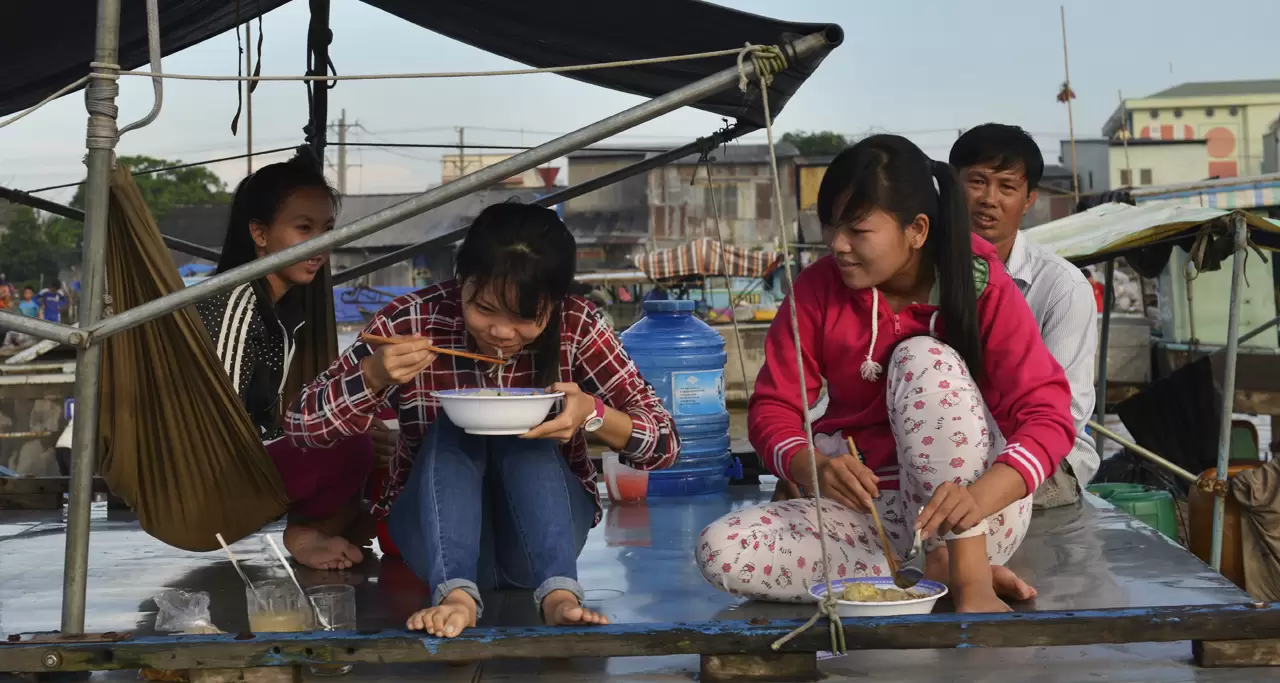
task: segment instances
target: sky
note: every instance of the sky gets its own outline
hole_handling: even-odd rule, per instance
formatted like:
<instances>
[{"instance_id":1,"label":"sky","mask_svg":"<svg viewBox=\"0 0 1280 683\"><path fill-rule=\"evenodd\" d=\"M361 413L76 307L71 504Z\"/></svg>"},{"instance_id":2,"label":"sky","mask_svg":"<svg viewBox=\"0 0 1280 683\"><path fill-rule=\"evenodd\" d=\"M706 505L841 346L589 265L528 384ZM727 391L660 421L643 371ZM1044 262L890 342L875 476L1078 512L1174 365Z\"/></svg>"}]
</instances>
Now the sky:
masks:
<instances>
[{"instance_id":1,"label":"sky","mask_svg":"<svg viewBox=\"0 0 1280 683\"><path fill-rule=\"evenodd\" d=\"M888 3L859 0L721 0L717 3L786 20L839 23L846 37L777 118L777 131L831 130L855 138L874 131L904 133L933 157L944 159L959 130L991 120L1019 125L1033 133L1051 164L1069 130L1067 108L1054 99L1065 77L1059 3L1042 0L897 0ZM1122 95L1134 99L1183 82L1280 78L1272 44L1280 18L1280 2L1269 0L1072 0L1065 5L1076 137L1096 137ZM639 103L641 99L551 74L440 80L340 82L330 93L331 120L345 108L352 142L457 143L457 127L465 127L467 144L536 144ZM339 74L497 70L522 66L412 25L356 0L333 0L331 54ZM192 162L244 152L245 138L230 133L238 83L166 81L163 112L154 124L124 136L117 152ZM85 119L83 97L77 92L0 131L0 185L26 190L81 180ZM440 183L440 150L363 150L349 151L349 193L414 192ZM305 91L300 82L261 83L252 99L255 150L299 144L306 117ZM306 1L295 0L264 17L263 75L296 75L304 72ZM687 141L721 127L717 116L686 108L615 137L609 143L659 147ZM227 33L165 58L163 70L175 73L234 74L240 61L235 33ZM121 78L120 125L144 116L153 103L149 79ZM247 171L245 160L209 165L232 187ZM43 192L49 199L68 201L73 190ZM285 157L257 157L255 167ZM763 133L744 139L761 143Z\"/></svg>"}]
</instances>

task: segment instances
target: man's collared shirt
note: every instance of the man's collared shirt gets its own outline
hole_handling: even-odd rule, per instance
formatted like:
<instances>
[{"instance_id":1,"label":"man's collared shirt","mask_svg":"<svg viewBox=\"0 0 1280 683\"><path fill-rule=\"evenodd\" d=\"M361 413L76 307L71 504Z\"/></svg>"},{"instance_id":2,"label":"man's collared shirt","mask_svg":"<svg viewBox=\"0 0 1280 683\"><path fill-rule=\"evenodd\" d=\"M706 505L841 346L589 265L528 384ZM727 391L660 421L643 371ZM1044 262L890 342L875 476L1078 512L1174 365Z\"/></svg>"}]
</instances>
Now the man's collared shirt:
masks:
<instances>
[{"instance_id":1,"label":"man's collared shirt","mask_svg":"<svg viewBox=\"0 0 1280 683\"><path fill-rule=\"evenodd\" d=\"M1075 444L1066 459L1082 487L1090 482L1100 466L1100 458L1093 437L1085 431L1086 424L1093 416L1095 405L1095 375L1097 344L1097 306L1092 287L1076 267L1036 243L1021 231L1016 237L1006 265L1007 271L1025 297L1038 322L1044 342L1052 355L1064 369L1072 391L1071 411L1077 432Z\"/></svg>"}]
</instances>

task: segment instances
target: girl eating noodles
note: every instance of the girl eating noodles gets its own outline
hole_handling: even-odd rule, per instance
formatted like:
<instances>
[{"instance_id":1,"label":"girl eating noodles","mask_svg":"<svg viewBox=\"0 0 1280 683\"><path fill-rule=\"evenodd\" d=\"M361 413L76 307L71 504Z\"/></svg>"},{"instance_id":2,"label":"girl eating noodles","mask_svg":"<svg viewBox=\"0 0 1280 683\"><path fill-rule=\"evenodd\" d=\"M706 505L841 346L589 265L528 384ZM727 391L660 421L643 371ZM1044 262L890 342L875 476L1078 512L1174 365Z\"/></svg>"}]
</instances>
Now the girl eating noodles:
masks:
<instances>
[{"instance_id":1,"label":"girl eating noodles","mask_svg":"<svg viewBox=\"0 0 1280 683\"><path fill-rule=\"evenodd\" d=\"M576 268L576 242L554 210L509 202L489 207L475 219L457 255L454 279L398 298L373 317L361 339L306 389L289 414L287 429L297 443L322 448L369 429L377 410L390 404L398 413L401 440L375 513L386 517L391 538L406 563L433 591L432 606L411 615L407 627L450 638L475 625L483 609L481 589L530 588L547 625L608 623L603 616L585 608L575 565L590 529L602 519L595 470L587 451L588 434L615 451L632 467L649 470L671 466L681 446L671 418L650 386L643 379L600 313L581 297L570 295ZM482 436L467 433L450 422L431 392L465 388L498 388L499 368L503 387L564 392L563 407L543 424L520 436ZM507 359L503 367L432 351L436 347ZM396 338L397 343L378 343L373 337Z\"/></svg>"}]
</instances>

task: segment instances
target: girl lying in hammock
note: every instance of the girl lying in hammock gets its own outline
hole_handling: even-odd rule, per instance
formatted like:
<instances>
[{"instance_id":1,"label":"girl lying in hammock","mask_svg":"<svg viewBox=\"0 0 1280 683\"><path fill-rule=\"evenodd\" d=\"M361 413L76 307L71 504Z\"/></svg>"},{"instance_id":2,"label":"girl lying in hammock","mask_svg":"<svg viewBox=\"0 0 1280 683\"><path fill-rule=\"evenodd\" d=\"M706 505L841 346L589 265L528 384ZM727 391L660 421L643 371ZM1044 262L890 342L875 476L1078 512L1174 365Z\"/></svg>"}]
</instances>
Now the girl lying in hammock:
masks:
<instances>
[{"instance_id":1,"label":"girl lying in hammock","mask_svg":"<svg viewBox=\"0 0 1280 683\"><path fill-rule=\"evenodd\" d=\"M483 608L479 589L532 588L546 624L606 624L606 618L585 608L575 566L590 529L601 520L595 470L586 450L588 431L639 469L665 468L674 462L680 445L672 420L652 388L646 384L599 312L582 298L570 295L575 273L576 242L554 210L509 202L489 207L476 218L456 257L455 279L400 297L375 315L364 332L382 337L411 336L415 341L375 346L359 341L303 392L288 414L286 428L297 443L323 449L368 429L380 406L395 405L401 429L399 447L375 513L387 517L392 540L407 564L433 590L433 606L411 616L407 626L450 638L475 623ZM502 371L504 386L545 388L566 393L562 412L522 436L487 437L468 434L449 422L431 391L498 386L493 366L429 351L428 344L513 359Z\"/></svg>"},{"instance_id":2,"label":"girl lying in hammock","mask_svg":"<svg viewBox=\"0 0 1280 683\"><path fill-rule=\"evenodd\" d=\"M257 428L281 477L291 504L283 543L298 562L316 569L344 569L363 560L355 532L359 515L358 496L373 464L372 441L361 434L335 441L324 448L299 448L288 442L280 425L284 387L299 335L306 325L301 288L311 283L328 259L322 255L286 268L197 304L197 309L232 382ZM243 180L236 189L218 270L218 274L320 235L333 227L340 197L308 158L296 157L288 162L266 165Z\"/></svg>"},{"instance_id":3,"label":"girl lying in hammock","mask_svg":"<svg viewBox=\"0 0 1280 683\"><path fill-rule=\"evenodd\" d=\"M705 528L695 554L705 578L726 591L762 600L805 601L826 570L832 578L888 574L885 553L907 554L918 528L926 538L926 576L949 585L959 612L1008 611L1001 598L1028 599L1035 591L1003 567L1027 533L1033 490L1051 476L1074 442L1070 390L1062 370L1045 347L1029 307L986 241L970 236L965 204L950 166L929 159L906 138L878 134L837 155L821 183L817 207L831 254L804 270L766 337L766 359L749 406L749 438L765 463L778 477L808 489L813 475L802 416L827 381L829 406L815 425L816 465L822 492L827 556L822 556L814 500L780 501L735 512ZM790 305L796 307L807 395L801 397ZM881 548L869 510L873 504L881 516L892 548ZM852 437L866 464L848 450L846 437Z\"/></svg>"}]
</instances>

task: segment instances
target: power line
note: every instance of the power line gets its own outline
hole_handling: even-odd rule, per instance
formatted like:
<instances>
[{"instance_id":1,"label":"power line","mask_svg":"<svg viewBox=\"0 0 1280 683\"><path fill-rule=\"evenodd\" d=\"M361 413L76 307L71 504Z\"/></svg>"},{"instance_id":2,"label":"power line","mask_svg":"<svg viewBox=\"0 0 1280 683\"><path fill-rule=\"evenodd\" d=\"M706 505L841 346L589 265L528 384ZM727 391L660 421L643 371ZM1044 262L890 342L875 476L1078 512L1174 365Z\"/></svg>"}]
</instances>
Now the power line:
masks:
<instances>
[{"instance_id":1,"label":"power line","mask_svg":"<svg viewBox=\"0 0 1280 683\"><path fill-rule=\"evenodd\" d=\"M134 172L134 176L152 174L229 161L239 160L247 158L295 150L298 146L283 147L259 151L248 154L242 154L217 158L208 160ZM86 181L68 183L25 191L30 194L47 191L77 187Z\"/></svg>"}]
</instances>

